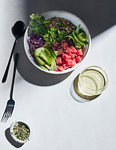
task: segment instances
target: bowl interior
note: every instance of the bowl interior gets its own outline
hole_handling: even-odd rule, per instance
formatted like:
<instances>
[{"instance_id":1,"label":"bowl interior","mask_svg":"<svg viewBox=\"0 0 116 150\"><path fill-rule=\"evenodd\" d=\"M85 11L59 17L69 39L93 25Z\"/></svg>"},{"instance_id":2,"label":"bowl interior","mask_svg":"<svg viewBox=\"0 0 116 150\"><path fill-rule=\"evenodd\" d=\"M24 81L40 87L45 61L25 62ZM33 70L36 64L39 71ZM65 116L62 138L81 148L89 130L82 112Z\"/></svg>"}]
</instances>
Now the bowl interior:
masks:
<instances>
[{"instance_id":1,"label":"bowl interior","mask_svg":"<svg viewBox=\"0 0 116 150\"><path fill-rule=\"evenodd\" d=\"M88 36L88 40L89 44L88 43L86 50L85 48L83 59L84 59L90 47L91 43L91 39L90 34L88 29L84 23L80 18L73 14L65 11L61 11L62 10L58 11L48 11L41 14L42 15L47 19L48 19L55 16L57 17L61 17L71 21L75 26L79 26L77 25L81 24L81 28L83 28L83 29L87 35ZM32 57L30 56L29 51L29 47L27 41L29 38L29 28L27 28L27 29L24 36L24 48L27 56L31 63L40 70L41 70L48 73L53 74L62 74L70 72L76 68L81 64L83 60L75 65L73 68L70 68L61 72L52 71L48 71L44 70L37 65L34 61Z\"/></svg>"},{"instance_id":2,"label":"bowl interior","mask_svg":"<svg viewBox=\"0 0 116 150\"><path fill-rule=\"evenodd\" d=\"M12 137L15 141L20 143L24 143L29 140L29 136L26 140L23 141L16 138L16 136L11 133L13 133L13 129L15 125L19 123L20 124L25 125L27 129L28 127L30 133L30 129L29 126L25 123L21 121L15 121L17 122L13 122L11 125L10 129L10 133ZM29 135L30 137L30 134Z\"/></svg>"}]
</instances>

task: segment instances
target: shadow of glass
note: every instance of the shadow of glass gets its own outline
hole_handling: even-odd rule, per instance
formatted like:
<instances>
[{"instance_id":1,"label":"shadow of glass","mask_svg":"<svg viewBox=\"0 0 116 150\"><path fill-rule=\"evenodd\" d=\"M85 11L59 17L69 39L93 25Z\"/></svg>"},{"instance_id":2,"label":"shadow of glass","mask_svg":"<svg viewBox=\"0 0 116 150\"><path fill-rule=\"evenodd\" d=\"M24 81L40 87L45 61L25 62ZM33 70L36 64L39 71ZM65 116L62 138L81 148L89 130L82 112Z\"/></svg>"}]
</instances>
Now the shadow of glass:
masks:
<instances>
[{"instance_id":1,"label":"shadow of glass","mask_svg":"<svg viewBox=\"0 0 116 150\"><path fill-rule=\"evenodd\" d=\"M9 143L15 147L15 148L19 148L23 146L24 144L19 143L17 142L11 137L10 132L10 128L9 128L5 130L5 134L6 138L9 142Z\"/></svg>"},{"instance_id":2,"label":"shadow of glass","mask_svg":"<svg viewBox=\"0 0 116 150\"><path fill-rule=\"evenodd\" d=\"M24 49L23 38L23 37L17 40L19 41L17 42L15 52L18 52L19 53L19 57L18 68L17 66L18 71L23 78L27 81L33 84L43 86L48 86L56 84L66 79L71 73L70 73L59 75L48 74L40 70L33 66L27 57Z\"/></svg>"}]
</instances>

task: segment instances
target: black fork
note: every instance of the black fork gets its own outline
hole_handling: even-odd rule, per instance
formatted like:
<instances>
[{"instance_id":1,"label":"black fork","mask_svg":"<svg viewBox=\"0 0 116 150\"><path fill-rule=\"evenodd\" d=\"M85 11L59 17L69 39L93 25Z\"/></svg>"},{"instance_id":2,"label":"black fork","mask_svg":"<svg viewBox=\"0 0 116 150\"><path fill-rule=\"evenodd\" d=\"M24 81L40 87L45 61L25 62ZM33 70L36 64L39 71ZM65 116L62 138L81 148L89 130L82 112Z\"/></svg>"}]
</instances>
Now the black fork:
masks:
<instances>
[{"instance_id":1,"label":"black fork","mask_svg":"<svg viewBox=\"0 0 116 150\"><path fill-rule=\"evenodd\" d=\"M10 116L11 118L11 114L12 115L15 104L15 102L12 97L13 97L14 82L15 80L16 69L18 62L19 54L17 53L15 54L14 65L13 76L12 81L10 93L10 99L8 100L6 108L2 117L1 122L6 122L7 121Z\"/></svg>"}]
</instances>

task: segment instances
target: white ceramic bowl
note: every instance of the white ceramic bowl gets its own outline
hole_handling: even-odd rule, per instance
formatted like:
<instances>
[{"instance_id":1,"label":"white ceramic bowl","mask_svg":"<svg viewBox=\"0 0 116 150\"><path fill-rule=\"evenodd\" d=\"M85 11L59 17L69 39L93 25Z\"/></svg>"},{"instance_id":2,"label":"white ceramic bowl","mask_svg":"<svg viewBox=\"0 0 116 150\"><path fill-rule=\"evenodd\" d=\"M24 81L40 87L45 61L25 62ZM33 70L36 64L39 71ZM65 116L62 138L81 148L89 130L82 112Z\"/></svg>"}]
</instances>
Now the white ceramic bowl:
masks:
<instances>
[{"instance_id":1,"label":"white ceramic bowl","mask_svg":"<svg viewBox=\"0 0 116 150\"><path fill-rule=\"evenodd\" d=\"M47 19L48 19L55 16L57 17L61 17L71 21L75 26L79 26L77 25L81 24L81 28L83 28L83 29L87 35L88 37L88 41L89 43L84 53L84 55L83 59L84 59L88 52L90 48L91 44L91 37L89 31L87 27L81 19L75 15L71 13L64 11L58 10L56 11L48 11L41 14L42 15ZM31 56L30 57L29 51L29 47L27 41L29 38L28 32L28 28L27 27L24 37L24 48L27 56L31 63L37 68L42 71L47 72L45 73L56 74L62 74L70 72L77 68L83 61L83 60L75 65L73 68L70 68L61 72L51 71L47 71L41 68L36 64Z\"/></svg>"},{"instance_id":2,"label":"white ceramic bowl","mask_svg":"<svg viewBox=\"0 0 116 150\"><path fill-rule=\"evenodd\" d=\"M24 124L29 130L30 132L30 130L29 126L25 123L21 121L16 121L12 123L10 127L10 133L13 139L17 142L22 144L26 143L29 139L30 135L29 136L25 141L20 140L16 138L17 137L12 134L13 133L13 129L16 124L19 123Z\"/></svg>"}]
</instances>

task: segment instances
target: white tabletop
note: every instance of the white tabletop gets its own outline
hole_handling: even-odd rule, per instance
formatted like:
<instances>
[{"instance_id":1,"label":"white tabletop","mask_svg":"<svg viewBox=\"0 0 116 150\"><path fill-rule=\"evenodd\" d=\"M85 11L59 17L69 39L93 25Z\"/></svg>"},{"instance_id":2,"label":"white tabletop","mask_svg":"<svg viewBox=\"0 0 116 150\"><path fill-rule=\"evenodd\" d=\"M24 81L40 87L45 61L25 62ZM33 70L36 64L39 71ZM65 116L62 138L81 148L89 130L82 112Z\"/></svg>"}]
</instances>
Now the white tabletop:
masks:
<instances>
[{"instance_id":1,"label":"white tabletop","mask_svg":"<svg viewBox=\"0 0 116 150\"><path fill-rule=\"evenodd\" d=\"M24 144L20 149L23 150L64 150L105 150L116 150L116 141L115 143L116 135L116 101L115 97L116 81L116 47L115 49L116 41L116 25L98 36L92 40L92 44L91 49L87 56L79 68L78 68L63 81L57 84L50 86L38 86L30 83L24 80L18 72L17 73L16 80L15 84L14 97L16 104L12 117L4 124L0 123L0 150L12 150L16 149L7 139L5 135L5 131L10 125L13 121L17 120L21 120L25 122L30 126L31 132L31 136L30 141ZM108 86L101 96L95 100L87 103L79 103L70 96L69 89L74 78L79 72L91 65L96 65L100 66L106 70L109 80ZM7 20L2 17L3 23L0 23L0 45L1 43L0 52L0 81L1 81L11 50L13 43L14 39L9 30L12 25L16 20L16 18L11 18L10 23L7 24ZM12 63L9 74L7 82L4 84L0 83L0 116L2 117L6 104L6 103L9 98L9 91L12 77L13 63ZM12 9L9 15L8 13L5 17L12 15ZM2 13L5 10L1 10ZM20 3L20 8L22 5Z\"/></svg>"}]
</instances>

